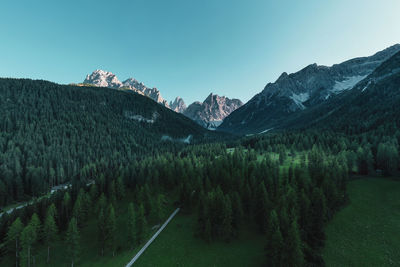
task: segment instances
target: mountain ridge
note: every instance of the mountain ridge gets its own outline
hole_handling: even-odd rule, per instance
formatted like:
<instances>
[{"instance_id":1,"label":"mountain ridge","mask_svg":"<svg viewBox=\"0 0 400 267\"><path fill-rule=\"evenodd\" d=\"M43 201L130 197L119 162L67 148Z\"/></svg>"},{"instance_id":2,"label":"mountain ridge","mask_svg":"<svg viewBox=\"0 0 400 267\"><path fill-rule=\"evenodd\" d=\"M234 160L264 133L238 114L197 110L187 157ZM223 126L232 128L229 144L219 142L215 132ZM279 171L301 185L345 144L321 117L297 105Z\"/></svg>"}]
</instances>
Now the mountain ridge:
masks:
<instances>
[{"instance_id":1,"label":"mountain ridge","mask_svg":"<svg viewBox=\"0 0 400 267\"><path fill-rule=\"evenodd\" d=\"M330 67L311 64L297 72L289 74L283 72L274 83L268 83L261 92L255 95L251 100L228 116L218 129L224 131L244 133L249 133L260 132L271 128L278 127L285 119L290 117L294 113L299 112L322 103L328 99L351 89L375 70L381 64L400 50L400 44L397 44L378 52L371 56L367 57L361 57L348 60L339 64L335 64Z\"/></svg>"},{"instance_id":2,"label":"mountain ridge","mask_svg":"<svg viewBox=\"0 0 400 267\"><path fill-rule=\"evenodd\" d=\"M135 92L148 97L152 99L158 103L164 106L169 108L168 102L162 97L160 91L156 88L150 88L146 86L142 83L133 78L128 78L122 82L118 79L116 75L108 71L98 69L89 74L88 74L82 84L88 84L93 85L99 87L106 87L114 89L129 89Z\"/></svg>"}]
</instances>

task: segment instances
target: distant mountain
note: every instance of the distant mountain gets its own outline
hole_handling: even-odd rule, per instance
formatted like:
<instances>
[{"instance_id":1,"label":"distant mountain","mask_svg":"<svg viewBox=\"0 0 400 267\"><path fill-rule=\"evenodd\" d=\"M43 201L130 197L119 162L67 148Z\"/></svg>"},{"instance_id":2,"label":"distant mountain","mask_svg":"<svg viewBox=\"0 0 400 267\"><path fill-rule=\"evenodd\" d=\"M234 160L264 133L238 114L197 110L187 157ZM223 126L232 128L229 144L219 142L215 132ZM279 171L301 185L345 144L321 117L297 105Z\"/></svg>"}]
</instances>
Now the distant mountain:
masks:
<instances>
[{"instance_id":1,"label":"distant mountain","mask_svg":"<svg viewBox=\"0 0 400 267\"><path fill-rule=\"evenodd\" d=\"M329 67L312 64L297 72L292 74L283 73L276 82L267 84L262 92L253 97L250 101L227 117L218 129L225 131L245 133L253 133L262 132L272 128L276 128L283 124L287 125L287 122L292 115L319 105L334 97L351 89L358 83L364 79L369 75L381 64L400 50L400 45L397 44L388 48L369 57L364 57L352 59Z\"/></svg>"},{"instance_id":2,"label":"distant mountain","mask_svg":"<svg viewBox=\"0 0 400 267\"><path fill-rule=\"evenodd\" d=\"M169 105L170 109L171 109L176 112L181 113L183 113L186 109L187 108L185 103L183 99L180 97L176 97L173 103L172 100Z\"/></svg>"},{"instance_id":3,"label":"distant mountain","mask_svg":"<svg viewBox=\"0 0 400 267\"><path fill-rule=\"evenodd\" d=\"M329 127L338 130L347 130L353 132L364 132L377 129L383 124L400 125L400 52L398 52L378 67L369 75L350 90L331 98L327 101L309 109L303 111L290 117L281 127L287 128L294 127L298 128L305 127Z\"/></svg>"},{"instance_id":4,"label":"distant mountain","mask_svg":"<svg viewBox=\"0 0 400 267\"><path fill-rule=\"evenodd\" d=\"M188 106L183 112L184 115L190 118L198 123L204 127L210 129L214 129L219 126L226 117L232 112L244 104L238 99L230 99L224 96L219 96L211 93L203 102L195 102Z\"/></svg>"},{"instance_id":5,"label":"distant mountain","mask_svg":"<svg viewBox=\"0 0 400 267\"><path fill-rule=\"evenodd\" d=\"M114 89L129 89L134 91L140 94L147 96L164 106L169 107L168 102L162 98L161 94L157 88L150 88L146 86L142 83L133 78L129 78L123 82L119 81L115 74L107 71L100 70L96 70L91 74L86 76L85 81L84 79L83 84L87 84L96 86L101 87L106 87Z\"/></svg>"}]
</instances>

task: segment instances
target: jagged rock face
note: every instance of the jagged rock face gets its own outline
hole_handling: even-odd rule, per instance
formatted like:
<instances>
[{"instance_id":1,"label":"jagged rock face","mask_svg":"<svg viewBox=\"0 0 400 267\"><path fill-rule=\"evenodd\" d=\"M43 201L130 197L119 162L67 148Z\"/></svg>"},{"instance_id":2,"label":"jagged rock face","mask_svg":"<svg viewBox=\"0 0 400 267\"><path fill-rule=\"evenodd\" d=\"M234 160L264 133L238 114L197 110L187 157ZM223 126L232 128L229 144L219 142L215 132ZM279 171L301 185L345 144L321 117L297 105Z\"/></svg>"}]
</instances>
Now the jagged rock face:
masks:
<instances>
[{"instance_id":1,"label":"jagged rock face","mask_svg":"<svg viewBox=\"0 0 400 267\"><path fill-rule=\"evenodd\" d=\"M118 88L122 87L122 84L114 74L110 72L101 70L96 70L91 74L86 76L86 77L83 83L85 84L89 84L101 87Z\"/></svg>"},{"instance_id":2,"label":"jagged rock face","mask_svg":"<svg viewBox=\"0 0 400 267\"><path fill-rule=\"evenodd\" d=\"M186 109L187 108L185 103L183 99L180 97L176 97L173 103L172 100L169 105L172 110L179 113L183 113Z\"/></svg>"},{"instance_id":3,"label":"jagged rock face","mask_svg":"<svg viewBox=\"0 0 400 267\"><path fill-rule=\"evenodd\" d=\"M164 99L162 97L158 89L156 88L148 88L142 83L133 78L129 78L121 83L113 73L101 70L96 70L91 74L86 76L86 78L83 83L85 84L89 84L101 87L106 87L114 89L129 89L134 91L138 93L149 97L155 101L169 108L168 102Z\"/></svg>"},{"instance_id":4,"label":"jagged rock face","mask_svg":"<svg viewBox=\"0 0 400 267\"><path fill-rule=\"evenodd\" d=\"M226 117L232 112L244 104L238 99L230 99L224 96L221 97L217 95L211 94L202 102L195 102L188 106L186 110L182 113L186 116L190 118L198 123L203 126L210 129L214 129L219 126Z\"/></svg>"},{"instance_id":5,"label":"jagged rock face","mask_svg":"<svg viewBox=\"0 0 400 267\"><path fill-rule=\"evenodd\" d=\"M227 131L239 131L243 133L256 133L273 127L277 127L281 121L284 121L286 117L295 112L307 109L322 103L331 97L343 92L351 89L370 74L383 62L400 50L400 45L398 44L377 53L373 56L357 58L346 61L340 64L336 64L330 67L312 64L297 72L292 74L283 73L274 83L268 83L262 92L253 97L250 101L227 117L219 129Z\"/></svg>"}]
</instances>

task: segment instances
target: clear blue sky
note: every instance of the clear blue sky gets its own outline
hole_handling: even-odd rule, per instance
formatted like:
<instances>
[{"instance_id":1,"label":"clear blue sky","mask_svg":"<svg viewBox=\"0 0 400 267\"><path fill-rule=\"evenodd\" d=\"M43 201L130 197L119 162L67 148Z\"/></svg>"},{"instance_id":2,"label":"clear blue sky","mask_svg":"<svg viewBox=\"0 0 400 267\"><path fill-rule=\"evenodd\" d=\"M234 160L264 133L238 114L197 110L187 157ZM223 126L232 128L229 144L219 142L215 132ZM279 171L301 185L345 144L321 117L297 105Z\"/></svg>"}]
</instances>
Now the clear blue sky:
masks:
<instances>
[{"instance_id":1,"label":"clear blue sky","mask_svg":"<svg viewBox=\"0 0 400 267\"><path fill-rule=\"evenodd\" d=\"M87 74L98 68L114 72L121 81L131 76L150 86L159 88L165 99L170 100L179 95L188 103L197 100L202 100L211 92L241 99L246 101L262 90L266 83L275 81L282 72L294 72L311 63L330 65L358 56L370 55L400 41L400 0L338 0L332 1L310 0L294 1L208 0L165 0L87 1L3 0L0 9L0 77L23 77L48 80L60 83L81 82Z\"/></svg>"}]
</instances>

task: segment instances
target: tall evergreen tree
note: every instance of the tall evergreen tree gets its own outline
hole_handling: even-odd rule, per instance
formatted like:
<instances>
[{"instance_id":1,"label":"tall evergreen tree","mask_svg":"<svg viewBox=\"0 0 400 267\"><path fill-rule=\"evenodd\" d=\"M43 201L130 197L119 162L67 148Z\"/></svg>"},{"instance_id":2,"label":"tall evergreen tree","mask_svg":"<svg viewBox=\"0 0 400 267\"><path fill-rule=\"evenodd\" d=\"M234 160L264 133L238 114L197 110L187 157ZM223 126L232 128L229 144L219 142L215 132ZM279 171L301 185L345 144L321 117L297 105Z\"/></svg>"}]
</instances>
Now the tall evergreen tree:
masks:
<instances>
[{"instance_id":1,"label":"tall evergreen tree","mask_svg":"<svg viewBox=\"0 0 400 267\"><path fill-rule=\"evenodd\" d=\"M24 229L21 234L21 241L23 253L22 254L22 258L21 265L30 267L31 265L31 255L32 245L36 242L37 238L37 233L34 225L32 224L28 224Z\"/></svg>"},{"instance_id":2,"label":"tall evergreen tree","mask_svg":"<svg viewBox=\"0 0 400 267\"><path fill-rule=\"evenodd\" d=\"M289 266L298 267L303 266L304 260L304 258L302 250L302 244L299 233L298 226L296 220L293 220L289 229L288 234L284 241L284 255L285 265Z\"/></svg>"},{"instance_id":3,"label":"tall evergreen tree","mask_svg":"<svg viewBox=\"0 0 400 267\"><path fill-rule=\"evenodd\" d=\"M101 208L98 215L97 225L98 231L98 237L100 245L101 250L101 254L103 257L104 253L106 238L106 218L103 207Z\"/></svg>"},{"instance_id":4,"label":"tall evergreen tree","mask_svg":"<svg viewBox=\"0 0 400 267\"><path fill-rule=\"evenodd\" d=\"M285 266L283 257L282 256L283 247L284 245L282 236L279 225L279 221L277 213L273 209L269 216L268 226L267 228L266 235L267 241L265 249L266 253L266 260L267 266Z\"/></svg>"},{"instance_id":5,"label":"tall evergreen tree","mask_svg":"<svg viewBox=\"0 0 400 267\"><path fill-rule=\"evenodd\" d=\"M43 228L43 233L45 242L47 246L48 253L47 254L47 261L49 264L50 258L50 248L56 238L58 230L57 227L55 220L53 216L54 213L52 212L48 212L48 214L45 220Z\"/></svg>"},{"instance_id":6,"label":"tall evergreen tree","mask_svg":"<svg viewBox=\"0 0 400 267\"><path fill-rule=\"evenodd\" d=\"M108 211L106 218L106 223L105 227L106 233L106 245L112 252L113 257L115 255L116 245L116 223L115 212L112 204L109 204Z\"/></svg>"},{"instance_id":7,"label":"tall evergreen tree","mask_svg":"<svg viewBox=\"0 0 400 267\"><path fill-rule=\"evenodd\" d=\"M143 204L142 203L139 207L136 224L137 233L136 231L137 242L138 244L142 243L145 239L147 235L147 223Z\"/></svg>"},{"instance_id":8,"label":"tall evergreen tree","mask_svg":"<svg viewBox=\"0 0 400 267\"><path fill-rule=\"evenodd\" d=\"M9 250L15 252L16 264L17 267L18 265L19 253L21 244L20 243L21 234L24 229L24 227L19 217L12 223L12 224L9 228L6 239L8 244L9 244Z\"/></svg>"},{"instance_id":9,"label":"tall evergreen tree","mask_svg":"<svg viewBox=\"0 0 400 267\"><path fill-rule=\"evenodd\" d=\"M70 222L68 226L68 229L66 235L66 240L67 244L68 252L71 262L71 266L73 267L76 262L78 259L79 254L80 250L80 236L79 232L76 218L73 217Z\"/></svg>"},{"instance_id":10,"label":"tall evergreen tree","mask_svg":"<svg viewBox=\"0 0 400 267\"><path fill-rule=\"evenodd\" d=\"M128 207L128 212L127 231L128 239L131 246L133 248L135 247L136 237L136 218L135 214L134 207L133 203L130 203Z\"/></svg>"}]
</instances>

